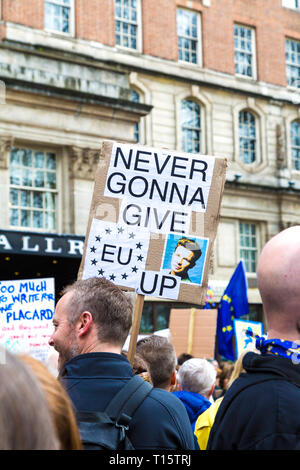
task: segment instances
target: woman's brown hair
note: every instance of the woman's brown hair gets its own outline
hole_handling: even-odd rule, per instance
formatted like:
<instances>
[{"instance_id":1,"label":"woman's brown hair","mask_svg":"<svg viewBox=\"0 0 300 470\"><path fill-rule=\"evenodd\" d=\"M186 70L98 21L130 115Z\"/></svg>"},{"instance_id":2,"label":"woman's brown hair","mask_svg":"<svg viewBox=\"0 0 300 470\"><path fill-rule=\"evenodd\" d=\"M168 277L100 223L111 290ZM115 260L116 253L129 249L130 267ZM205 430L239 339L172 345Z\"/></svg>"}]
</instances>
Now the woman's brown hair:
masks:
<instances>
[{"instance_id":1,"label":"woman's brown hair","mask_svg":"<svg viewBox=\"0 0 300 470\"><path fill-rule=\"evenodd\" d=\"M61 450L82 450L82 444L75 417L71 401L63 387L60 383L42 362L30 356L22 355L21 358L31 369L40 383L45 394L52 417L58 438L60 442L60 446Z\"/></svg>"}]
</instances>

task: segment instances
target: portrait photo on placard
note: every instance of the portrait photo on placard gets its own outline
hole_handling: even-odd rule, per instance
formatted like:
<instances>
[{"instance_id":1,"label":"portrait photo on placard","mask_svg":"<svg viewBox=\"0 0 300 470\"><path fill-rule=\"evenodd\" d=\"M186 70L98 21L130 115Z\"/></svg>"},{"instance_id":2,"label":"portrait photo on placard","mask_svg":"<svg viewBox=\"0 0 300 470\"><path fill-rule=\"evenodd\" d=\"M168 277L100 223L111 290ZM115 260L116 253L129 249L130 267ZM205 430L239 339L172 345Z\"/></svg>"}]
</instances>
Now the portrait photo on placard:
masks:
<instances>
[{"instance_id":1,"label":"portrait photo on placard","mask_svg":"<svg viewBox=\"0 0 300 470\"><path fill-rule=\"evenodd\" d=\"M182 282L194 284L201 286L202 284L203 276L208 246L208 239L206 238L185 235L185 236L169 233L166 239L164 252L161 269L165 272L178 276Z\"/></svg>"}]
</instances>

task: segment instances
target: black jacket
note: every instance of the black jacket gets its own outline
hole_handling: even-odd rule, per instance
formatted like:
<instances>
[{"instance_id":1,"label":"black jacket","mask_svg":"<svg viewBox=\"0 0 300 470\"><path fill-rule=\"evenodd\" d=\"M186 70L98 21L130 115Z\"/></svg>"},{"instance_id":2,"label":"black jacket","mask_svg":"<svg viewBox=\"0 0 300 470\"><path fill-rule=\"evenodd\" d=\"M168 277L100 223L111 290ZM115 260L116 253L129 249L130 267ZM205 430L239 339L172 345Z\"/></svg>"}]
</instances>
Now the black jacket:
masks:
<instances>
[{"instance_id":1,"label":"black jacket","mask_svg":"<svg viewBox=\"0 0 300 470\"><path fill-rule=\"evenodd\" d=\"M111 353L89 353L76 356L65 365L62 381L76 409L82 411L103 411L112 398L133 375L132 367L127 359L122 355ZM185 408L181 401L171 393L154 387L135 413L129 427L128 435L135 449L175 449L194 450L194 439L189 419Z\"/></svg>"},{"instance_id":2,"label":"black jacket","mask_svg":"<svg viewBox=\"0 0 300 470\"><path fill-rule=\"evenodd\" d=\"M235 380L225 395L218 410L209 438L207 450L294 450L299 448L300 438L300 364L295 364L289 359L273 355L261 355L250 352L245 355L243 362L243 366L246 372L241 374L239 378Z\"/></svg>"}]
</instances>

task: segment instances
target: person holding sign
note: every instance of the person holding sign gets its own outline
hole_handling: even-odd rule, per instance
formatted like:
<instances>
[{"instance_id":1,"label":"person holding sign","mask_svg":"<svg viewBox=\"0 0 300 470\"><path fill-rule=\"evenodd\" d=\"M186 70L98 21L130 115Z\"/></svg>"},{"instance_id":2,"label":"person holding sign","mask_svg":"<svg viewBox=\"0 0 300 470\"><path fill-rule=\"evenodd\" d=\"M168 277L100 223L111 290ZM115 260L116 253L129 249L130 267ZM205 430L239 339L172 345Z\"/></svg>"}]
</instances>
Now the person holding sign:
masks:
<instances>
[{"instance_id":1,"label":"person holding sign","mask_svg":"<svg viewBox=\"0 0 300 470\"><path fill-rule=\"evenodd\" d=\"M133 370L128 360L121 352L130 330L132 322L132 306L130 300L120 288L105 278L94 277L77 281L63 291L63 295L57 304L53 319L54 331L48 343L59 352L60 377L77 411L82 411L95 414L103 412L116 394L133 378ZM184 406L178 398L164 390L154 388L150 387L149 394L136 410L129 424L126 434L135 449L194 449L194 440L187 413ZM96 439L96 432L92 437Z\"/></svg>"}]
</instances>

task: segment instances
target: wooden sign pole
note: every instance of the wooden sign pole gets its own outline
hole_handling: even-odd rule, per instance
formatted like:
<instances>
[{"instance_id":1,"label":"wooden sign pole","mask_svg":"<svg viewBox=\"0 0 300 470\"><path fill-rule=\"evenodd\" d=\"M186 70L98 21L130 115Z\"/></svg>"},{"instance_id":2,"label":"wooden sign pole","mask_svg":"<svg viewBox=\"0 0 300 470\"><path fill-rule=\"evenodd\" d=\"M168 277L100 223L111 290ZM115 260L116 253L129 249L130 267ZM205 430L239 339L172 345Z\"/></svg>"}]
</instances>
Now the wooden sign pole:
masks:
<instances>
[{"instance_id":1,"label":"wooden sign pole","mask_svg":"<svg viewBox=\"0 0 300 470\"><path fill-rule=\"evenodd\" d=\"M144 295L138 294L137 293L137 298L136 300L134 313L133 322L131 330L131 334L129 347L127 357L131 364L132 366L135 353L137 340L140 328L140 325L143 308L144 302Z\"/></svg>"},{"instance_id":2,"label":"wooden sign pole","mask_svg":"<svg viewBox=\"0 0 300 470\"><path fill-rule=\"evenodd\" d=\"M196 310L195 308L192 308L190 314L189 325L188 338L187 353L192 355L193 345L194 327Z\"/></svg>"}]
</instances>

